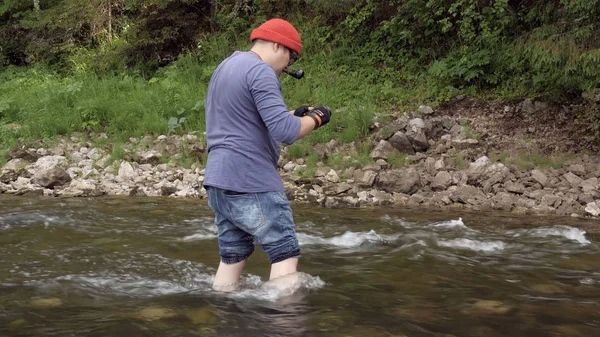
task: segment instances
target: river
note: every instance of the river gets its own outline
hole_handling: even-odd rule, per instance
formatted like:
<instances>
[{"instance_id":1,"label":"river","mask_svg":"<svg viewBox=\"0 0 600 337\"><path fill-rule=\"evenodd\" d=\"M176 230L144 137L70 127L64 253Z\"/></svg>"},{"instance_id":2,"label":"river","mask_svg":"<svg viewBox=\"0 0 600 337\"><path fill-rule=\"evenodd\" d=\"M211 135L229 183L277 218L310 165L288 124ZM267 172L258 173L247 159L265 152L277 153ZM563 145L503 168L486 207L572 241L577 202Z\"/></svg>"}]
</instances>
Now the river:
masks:
<instances>
[{"instance_id":1,"label":"river","mask_svg":"<svg viewBox=\"0 0 600 337\"><path fill-rule=\"evenodd\" d=\"M600 252L597 220L550 217L517 216L509 214L398 208L357 209L332 209L296 205L293 209L302 250L300 283L292 295L263 287L269 273L266 255L258 248L245 267L242 290L227 295L210 290L218 259L218 248L212 214L205 200L161 198L55 198L17 197L0 195L0 336L341 336L491 336L600 336Z\"/></svg>"}]
</instances>

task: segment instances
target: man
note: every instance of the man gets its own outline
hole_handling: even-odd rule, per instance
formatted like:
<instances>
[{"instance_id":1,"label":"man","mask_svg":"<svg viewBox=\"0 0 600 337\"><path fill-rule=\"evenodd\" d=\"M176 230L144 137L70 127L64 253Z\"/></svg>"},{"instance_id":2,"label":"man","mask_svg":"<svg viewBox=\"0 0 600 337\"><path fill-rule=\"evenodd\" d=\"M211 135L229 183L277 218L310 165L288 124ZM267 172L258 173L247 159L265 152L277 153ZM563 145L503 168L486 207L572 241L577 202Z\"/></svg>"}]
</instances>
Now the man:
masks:
<instances>
[{"instance_id":1,"label":"man","mask_svg":"<svg viewBox=\"0 0 600 337\"><path fill-rule=\"evenodd\" d=\"M297 59L302 50L301 39L296 29L287 21L280 19L270 19L251 32L250 40L253 44L249 52L235 52L217 67L209 83L206 101L206 137L208 153L204 184L208 197L209 205L215 214L221 260L214 280L213 289L220 291L231 291L237 288L246 260L254 250L254 244L260 245L267 254L271 263L270 281L296 273L300 252L290 205L277 169L281 143L290 144L329 122L331 111L323 106L312 108L304 106L292 111L288 111L281 94L281 84L278 77Z\"/></svg>"}]
</instances>

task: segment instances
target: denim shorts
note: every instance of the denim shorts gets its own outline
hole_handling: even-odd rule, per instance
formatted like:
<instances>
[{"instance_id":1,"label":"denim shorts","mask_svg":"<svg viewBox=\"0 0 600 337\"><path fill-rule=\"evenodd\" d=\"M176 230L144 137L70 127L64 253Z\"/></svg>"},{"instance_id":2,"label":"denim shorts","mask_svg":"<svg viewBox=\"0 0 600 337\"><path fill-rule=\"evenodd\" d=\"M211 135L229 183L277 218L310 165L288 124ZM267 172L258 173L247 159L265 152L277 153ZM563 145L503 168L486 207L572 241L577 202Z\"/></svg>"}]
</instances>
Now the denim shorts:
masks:
<instances>
[{"instance_id":1,"label":"denim shorts","mask_svg":"<svg viewBox=\"0 0 600 337\"><path fill-rule=\"evenodd\" d=\"M300 251L295 229L290 203L284 192L241 193L209 186L205 186L209 205L215 214L215 221L218 231L218 240L221 262L228 264L233 264L245 260L253 253L255 244L261 246L268 256L271 263L276 263L294 257L300 257Z\"/></svg>"}]
</instances>

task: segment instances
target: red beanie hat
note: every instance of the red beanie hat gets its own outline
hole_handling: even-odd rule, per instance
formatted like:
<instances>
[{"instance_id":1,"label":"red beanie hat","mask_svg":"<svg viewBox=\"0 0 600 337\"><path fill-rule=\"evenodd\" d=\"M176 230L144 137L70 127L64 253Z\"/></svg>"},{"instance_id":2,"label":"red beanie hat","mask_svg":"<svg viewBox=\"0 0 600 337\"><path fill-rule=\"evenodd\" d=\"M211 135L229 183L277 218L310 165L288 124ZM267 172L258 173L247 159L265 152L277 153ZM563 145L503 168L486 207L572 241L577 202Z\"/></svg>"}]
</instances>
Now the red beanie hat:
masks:
<instances>
[{"instance_id":1,"label":"red beanie hat","mask_svg":"<svg viewBox=\"0 0 600 337\"><path fill-rule=\"evenodd\" d=\"M294 51L296 54L300 55L302 49L301 40L298 31L288 22L282 19L272 19L267 21L251 32L250 39L252 43L255 39L260 39L280 44Z\"/></svg>"}]
</instances>

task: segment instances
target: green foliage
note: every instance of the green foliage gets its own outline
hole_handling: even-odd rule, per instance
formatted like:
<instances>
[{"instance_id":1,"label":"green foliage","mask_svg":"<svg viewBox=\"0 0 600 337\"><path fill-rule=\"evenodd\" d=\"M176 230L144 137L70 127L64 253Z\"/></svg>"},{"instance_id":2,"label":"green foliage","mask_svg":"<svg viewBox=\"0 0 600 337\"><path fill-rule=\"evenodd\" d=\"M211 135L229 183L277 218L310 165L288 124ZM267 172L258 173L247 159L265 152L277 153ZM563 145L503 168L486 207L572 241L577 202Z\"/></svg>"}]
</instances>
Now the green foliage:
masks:
<instances>
[{"instance_id":1,"label":"green foliage","mask_svg":"<svg viewBox=\"0 0 600 337\"><path fill-rule=\"evenodd\" d=\"M407 155L404 153L396 153L398 154L393 154L388 157L387 161L391 167L397 168L401 168L407 164L406 157Z\"/></svg>"},{"instance_id":2,"label":"green foliage","mask_svg":"<svg viewBox=\"0 0 600 337\"><path fill-rule=\"evenodd\" d=\"M363 142L354 145L356 146L346 153L336 153L328 156L327 161L328 166L338 170L342 169L351 168L360 168L368 165L374 162L372 158L369 155L371 147L368 142Z\"/></svg>"},{"instance_id":3,"label":"green foliage","mask_svg":"<svg viewBox=\"0 0 600 337\"><path fill-rule=\"evenodd\" d=\"M509 164L516 165L524 169L530 170L536 168L551 168L558 169L563 167L567 157L561 155L555 156L545 156L541 154L535 153L526 153L522 152L516 157L511 157L507 159Z\"/></svg>"},{"instance_id":4,"label":"green foliage","mask_svg":"<svg viewBox=\"0 0 600 337\"><path fill-rule=\"evenodd\" d=\"M291 159L305 158L310 152L310 145L304 142L298 142L294 144L287 147L287 156Z\"/></svg>"},{"instance_id":5,"label":"green foliage","mask_svg":"<svg viewBox=\"0 0 600 337\"><path fill-rule=\"evenodd\" d=\"M460 154L457 154L454 159L455 159L455 161L457 169L462 170L466 169L468 165L468 163L466 159Z\"/></svg>"},{"instance_id":6,"label":"green foliage","mask_svg":"<svg viewBox=\"0 0 600 337\"><path fill-rule=\"evenodd\" d=\"M121 144L117 144L112 148L111 155L109 161L111 163L112 163L116 161L120 161L124 159L125 155L125 151L122 145Z\"/></svg>"},{"instance_id":7,"label":"green foliage","mask_svg":"<svg viewBox=\"0 0 600 337\"><path fill-rule=\"evenodd\" d=\"M219 62L235 50L248 48L250 31L268 17L281 17L290 21L298 28L303 40L303 52L298 64L307 74L303 81L282 77L284 95L288 106L327 104L334 112L332 122L302 142L309 144L337 140L343 144L366 139L373 116L425 103L435 104L449 100L459 94L485 94L501 98L544 97L558 100L579 96L582 92L600 87L600 0L521 1L445 0L420 1L414 0L339 0L242 1L238 0L65 0L40 1L40 9L34 9L32 1L6 0L0 7L0 87L0 124L18 123L21 129L0 133L1 145L13 144L26 139L47 138L76 131L101 131L120 138L204 129L204 95L210 76ZM592 141L600 139L597 107L578 117L580 128L594 134ZM290 148L298 158L308 155L294 147Z\"/></svg>"},{"instance_id":8,"label":"green foliage","mask_svg":"<svg viewBox=\"0 0 600 337\"><path fill-rule=\"evenodd\" d=\"M469 123L465 122L463 122L462 125L464 129L465 133L465 138L468 139L475 139L479 141L481 140L481 135L474 131Z\"/></svg>"}]
</instances>

